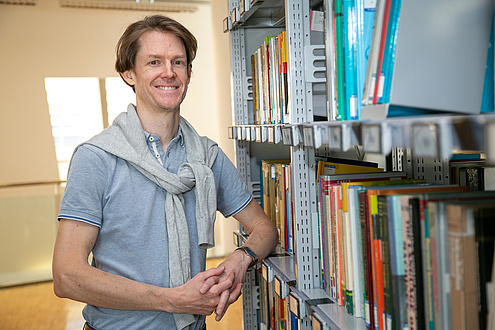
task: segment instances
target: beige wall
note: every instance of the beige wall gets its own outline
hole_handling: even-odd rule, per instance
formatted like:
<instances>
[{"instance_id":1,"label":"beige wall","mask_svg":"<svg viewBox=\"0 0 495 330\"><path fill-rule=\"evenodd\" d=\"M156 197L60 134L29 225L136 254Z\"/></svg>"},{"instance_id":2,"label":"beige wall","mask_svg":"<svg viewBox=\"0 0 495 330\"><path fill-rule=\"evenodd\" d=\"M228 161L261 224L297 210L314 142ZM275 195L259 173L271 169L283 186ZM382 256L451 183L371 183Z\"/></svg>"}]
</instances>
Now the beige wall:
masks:
<instances>
[{"instance_id":1,"label":"beige wall","mask_svg":"<svg viewBox=\"0 0 495 330\"><path fill-rule=\"evenodd\" d=\"M101 78L116 75L113 68L115 43L120 35L129 23L147 14L147 12L139 11L62 8L57 0L39 0L37 6L0 5L0 89L2 104L0 112L0 184L58 180L56 161L44 84L44 77L94 76ZM190 120L200 133L211 137L232 151L232 143L227 140L224 115L215 109L231 106L218 101L218 79L217 70L228 69L228 65L215 66L221 63L215 55L213 44L220 42L224 47L228 47L227 35L220 35L220 39L213 37L213 26L221 31L222 21L212 22L212 11L210 5L198 5L199 10L194 13L169 13L190 29L199 40L199 50L194 66L194 74L189 90L189 94L182 108L182 114ZM230 121L230 110L226 110ZM223 94L230 95L227 89Z\"/></svg>"},{"instance_id":2,"label":"beige wall","mask_svg":"<svg viewBox=\"0 0 495 330\"><path fill-rule=\"evenodd\" d=\"M59 180L44 84L44 77L103 77L118 76L113 70L115 43L127 25L149 13L140 11L91 9L61 8L58 0L39 0L36 6L0 5L0 93L1 97L0 124L0 185ZM231 123L229 74L230 70L230 60L228 34L222 34L222 20L227 14L227 0L212 0L211 5L199 5L196 13L166 13L186 25L197 37L199 44L198 54L193 66L193 76L186 99L182 107L182 114L194 125L201 135L206 135L217 141L231 159L234 155L233 142L227 139L227 126ZM217 233L225 235L225 239L217 239L217 244L222 251L229 245L226 251L231 251L232 229L236 226L233 220L218 219L217 224L227 222L227 226L217 226Z\"/></svg>"}]
</instances>

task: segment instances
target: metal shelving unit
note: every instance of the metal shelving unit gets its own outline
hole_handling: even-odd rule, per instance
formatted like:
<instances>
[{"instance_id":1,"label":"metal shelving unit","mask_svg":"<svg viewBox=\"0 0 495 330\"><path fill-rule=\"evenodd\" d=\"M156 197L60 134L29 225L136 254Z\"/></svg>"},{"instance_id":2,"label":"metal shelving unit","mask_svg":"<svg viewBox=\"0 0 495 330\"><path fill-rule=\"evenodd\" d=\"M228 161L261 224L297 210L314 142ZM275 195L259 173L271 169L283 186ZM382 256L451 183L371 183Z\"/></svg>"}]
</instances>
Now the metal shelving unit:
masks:
<instances>
[{"instance_id":1,"label":"metal shelving unit","mask_svg":"<svg viewBox=\"0 0 495 330\"><path fill-rule=\"evenodd\" d=\"M314 57L311 45L311 37L309 29L309 2L296 0L266 0L247 5L244 1L231 1L229 9L231 14L224 23L225 29L230 31L232 53L233 97L234 122L236 126L229 131L229 136L236 139L236 164L249 187L259 187L259 180L250 174L254 172L251 152L252 142L270 142L265 145L282 145L282 130L280 125L252 126L252 77L248 76L250 65L248 54L252 54L262 42L264 36L279 33L285 28L290 41L288 45L288 59L291 79L289 85L291 123L304 123L313 121L313 82L325 82L317 79L306 80L314 74L308 74L305 56ZM300 290L316 288L320 284L319 274L318 241L312 225L317 214L316 205L315 176L314 161L314 149L299 145L287 146L285 155L290 158L293 165L294 195L296 222L294 263L296 278L295 286ZM243 302L244 306L244 329L259 329L253 321L252 302L258 300L259 290L250 280L248 286L244 286ZM300 329L311 329L311 321L306 316L300 323ZM255 196L257 191L253 189Z\"/></svg>"},{"instance_id":2,"label":"metal shelving unit","mask_svg":"<svg viewBox=\"0 0 495 330\"><path fill-rule=\"evenodd\" d=\"M295 225L293 256L280 256L282 252L264 260L260 267L263 280L271 285L279 297L288 299L288 309L297 317L299 329L366 329L364 320L347 315L343 308L333 304L320 288L320 271L315 180L315 153L324 150L328 152L347 152L357 148L366 154L391 155L395 160L393 170L404 170L416 178L424 178L429 182L448 183L448 159L453 152L478 150L485 152L488 163L495 163L495 115L443 115L420 117L382 118L343 122L314 122L316 108L326 107L326 93L314 87L326 83L324 78L315 78L321 68L311 65L319 60L325 62L325 56L315 54L317 49L324 49L323 45L315 45L309 27L310 5L317 1L283 0L229 0L229 15L224 21L224 30L230 32L232 59L232 100L234 124L229 130L229 137L236 141L236 165L255 197L260 197L259 160L290 157L293 171L293 194ZM253 125L253 114L251 65L249 57L262 42L264 36L280 33L285 28L288 38L289 96L290 124L264 125ZM260 322L260 287L258 270L249 271L243 289L243 308L244 330L264 329ZM241 246L247 233L242 228L234 234L234 243Z\"/></svg>"}]
</instances>

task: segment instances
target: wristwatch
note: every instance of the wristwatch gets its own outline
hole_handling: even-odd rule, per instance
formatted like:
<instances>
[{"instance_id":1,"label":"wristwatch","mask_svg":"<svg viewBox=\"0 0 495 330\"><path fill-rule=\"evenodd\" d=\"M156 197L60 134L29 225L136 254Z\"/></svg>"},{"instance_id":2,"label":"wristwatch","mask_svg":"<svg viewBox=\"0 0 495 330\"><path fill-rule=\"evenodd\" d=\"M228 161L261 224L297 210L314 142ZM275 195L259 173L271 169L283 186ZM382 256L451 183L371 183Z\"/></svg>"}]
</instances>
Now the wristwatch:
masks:
<instances>
[{"instance_id":1,"label":"wristwatch","mask_svg":"<svg viewBox=\"0 0 495 330\"><path fill-rule=\"evenodd\" d=\"M246 254L248 256L252 258L252 261L249 266L248 269L250 269L255 266L258 262L258 257L254 251L248 247L246 246L242 246L238 248L234 251L240 250L244 251Z\"/></svg>"}]
</instances>

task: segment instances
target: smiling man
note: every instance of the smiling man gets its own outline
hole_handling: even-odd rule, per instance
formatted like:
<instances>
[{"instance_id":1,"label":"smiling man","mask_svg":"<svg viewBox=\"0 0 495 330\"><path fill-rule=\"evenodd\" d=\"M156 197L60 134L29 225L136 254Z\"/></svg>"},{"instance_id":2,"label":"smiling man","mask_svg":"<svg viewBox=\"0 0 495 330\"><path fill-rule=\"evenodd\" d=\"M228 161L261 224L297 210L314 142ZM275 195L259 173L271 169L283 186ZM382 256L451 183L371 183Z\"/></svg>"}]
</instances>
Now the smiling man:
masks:
<instances>
[{"instance_id":1,"label":"smiling man","mask_svg":"<svg viewBox=\"0 0 495 330\"><path fill-rule=\"evenodd\" d=\"M205 316L215 312L217 321L222 318L230 304L238 299L247 269L273 250L278 240L277 230L250 194L235 168L215 142L199 135L180 114L180 106L186 95L197 47L196 39L184 26L166 16L154 15L129 25L117 45L116 70L136 94L136 105L129 105L127 111L120 114L109 128L76 148L70 166L67 184L59 214L59 226L53 260L54 291L58 296L88 303L83 311L86 329L205 329ZM234 216L251 234L243 247L235 251L217 268L205 270L206 250L214 245L213 228L217 209L226 217ZM93 261L87 263L91 253Z\"/></svg>"}]
</instances>

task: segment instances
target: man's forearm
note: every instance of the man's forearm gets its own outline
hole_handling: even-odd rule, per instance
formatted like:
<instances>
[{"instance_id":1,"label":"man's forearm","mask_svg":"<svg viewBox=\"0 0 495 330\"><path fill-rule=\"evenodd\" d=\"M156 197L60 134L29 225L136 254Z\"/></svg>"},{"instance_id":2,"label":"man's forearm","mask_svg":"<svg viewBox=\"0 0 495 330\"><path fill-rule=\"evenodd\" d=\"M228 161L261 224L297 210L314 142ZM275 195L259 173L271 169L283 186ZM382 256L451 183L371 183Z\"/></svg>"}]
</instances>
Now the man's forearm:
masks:
<instances>
[{"instance_id":1,"label":"man's forearm","mask_svg":"<svg viewBox=\"0 0 495 330\"><path fill-rule=\"evenodd\" d=\"M53 269L54 291L59 297L68 298L104 308L134 310L156 310L161 311L208 315L213 311L218 301L218 295L226 289L230 288L233 280L217 284L219 276L224 272L224 268L215 268L198 274L182 286L175 288L164 288L143 283L120 276L102 271L88 264L88 256L93 247L97 237L98 229L91 225L77 221L64 219L60 222L53 257ZM208 278L212 289L205 294L199 292L200 288Z\"/></svg>"},{"instance_id":2,"label":"man's forearm","mask_svg":"<svg viewBox=\"0 0 495 330\"><path fill-rule=\"evenodd\" d=\"M55 293L60 297L76 300L96 306L113 309L134 310L144 310L163 311L171 313L180 313L208 315L214 311L219 301L219 295L232 286L234 275L219 283L219 276L223 274L225 268L219 267L198 274L182 286L175 288L164 288L134 281L121 276L107 273L94 268L78 273L59 275L54 278ZM211 289L206 293L201 293L200 289L207 279L213 284Z\"/></svg>"},{"instance_id":3,"label":"man's forearm","mask_svg":"<svg viewBox=\"0 0 495 330\"><path fill-rule=\"evenodd\" d=\"M261 223L253 228L249 233L249 236L244 245L252 249L257 255L260 260L266 258L270 253L274 251L279 239L278 232L275 226L271 223Z\"/></svg>"},{"instance_id":4,"label":"man's forearm","mask_svg":"<svg viewBox=\"0 0 495 330\"><path fill-rule=\"evenodd\" d=\"M249 236L244 245L252 249L257 255L260 260L265 258L275 249L279 239L278 232L274 224L264 212L256 201L252 200L241 212L234 216L244 227L248 232Z\"/></svg>"},{"instance_id":5,"label":"man's forearm","mask_svg":"<svg viewBox=\"0 0 495 330\"><path fill-rule=\"evenodd\" d=\"M173 306L169 303L170 299L169 296L173 296L173 290L154 286L135 281L116 275L104 272L88 265L77 268L67 272L61 271L54 272L54 290L57 296L63 298L67 298L79 301L92 305L106 308L130 310L156 310L172 312Z\"/></svg>"}]
</instances>

